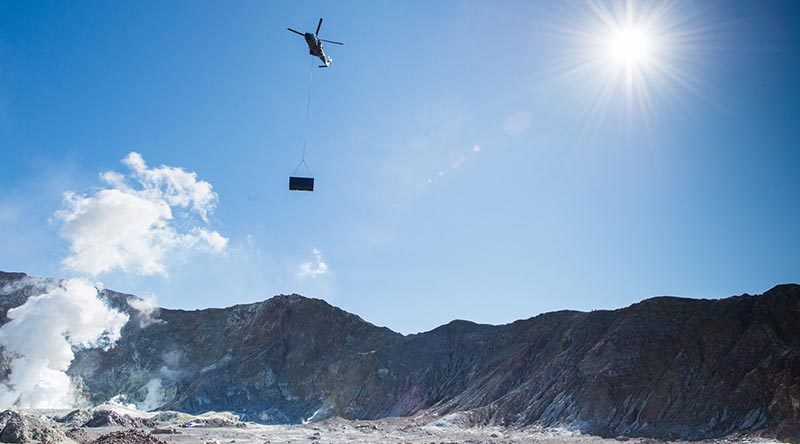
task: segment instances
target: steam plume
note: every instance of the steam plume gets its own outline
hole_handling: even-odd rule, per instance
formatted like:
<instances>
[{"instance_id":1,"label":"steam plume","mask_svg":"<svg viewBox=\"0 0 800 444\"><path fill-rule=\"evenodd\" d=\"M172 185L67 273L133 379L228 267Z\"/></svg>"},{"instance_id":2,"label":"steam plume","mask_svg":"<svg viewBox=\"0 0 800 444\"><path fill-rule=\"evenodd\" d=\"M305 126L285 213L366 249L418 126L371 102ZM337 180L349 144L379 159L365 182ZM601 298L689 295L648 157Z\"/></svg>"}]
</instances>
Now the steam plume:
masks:
<instances>
[{"instance_id":1,"label":"steam plume","mask_svg":"<svg viewBox=\"0 0 800 444\"><path fill-rule=\"evenodd\" d=\"M74 405L77 397L66 371L74 357L73 348L96 347L107 349L113 346L120 336L121 329L128 320L128 316L108 307L98 296L98 290L85 279L69 279L52 288L45 294L30 297L25 304L10 310L7 315L11 320L0 328L0 342L10 360L10 374L8 380L0 383L0 407L35 408L62 408Z\"/></svg>"}]
</instances>

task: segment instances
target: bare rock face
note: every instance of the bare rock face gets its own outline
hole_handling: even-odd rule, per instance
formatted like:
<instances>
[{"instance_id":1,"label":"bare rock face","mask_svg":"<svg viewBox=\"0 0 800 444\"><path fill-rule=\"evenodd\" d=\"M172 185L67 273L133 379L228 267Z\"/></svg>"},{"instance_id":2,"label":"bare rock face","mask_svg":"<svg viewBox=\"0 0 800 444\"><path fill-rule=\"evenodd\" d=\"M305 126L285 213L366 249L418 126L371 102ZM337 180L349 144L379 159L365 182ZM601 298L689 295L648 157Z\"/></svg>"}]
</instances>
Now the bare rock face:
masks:
<instances>
[{"instance_id":1,"label":"bare rock face","mask_svg":"<svg viewBox=\"0 0 800 444\"><path fill-rule=\"evenodd\" d=\"M90 410L86 409L76 409L61 417L54 418L56 422L63 423L74 426L81 426L87 422L92 418L93 414Z\"/></svg>"},{"instance_id":2,"label":"bare rock face","mask_svg":"<svg viewBox=\"0 0 800 444\"><path fill-rule=\"evenodd\" d=\"M54 424L47 420L27 415L23 415L18 412L11 410L7 410L0 413L0 442L7 443L27 443L35 441L43 443L58 443L69 442L65 434Z\"/></svg>"},{"instance_id":3,"label":"bare rock face","mask_svg":"<svg viewBox=\"0 0 800 444\"><path fill-rule=\"evenodd\" d=\"M80 444L85 444L91 441L89 436L85 429L78 427L70 427L65 434L67 437Z\"/></svg>"},{"instance_id":4,"label":"bare rock face","mask_svg":"<svg viewBox=\"0 0 800 444\"><path fill-rule=\"evenodd\" d=\"M140 428L143 427L154 427L155 424L151 420L135 417L125 414L121 414L111 410L99 410L94 412L91 418L82 425L85 427L106 427L119 426Z\"/></svg>"},{"instance_id":5,"label":"bare rock face","mask_svg":"<svg viewBox=\"0 0 800 444\"><path fill-rule=\"evenodd\" d=\"M105 290L109 302L132 315L115 349L78 351L69 373L82 379L89 396L98 403L122 394L127 402L195 414L212 410L234 412L244 420L266 423L297 423L339 416L353 420L412 415L422 410L441 415L458 412L472 424L564 426L607 437L636 436L675 439L713 438L733 433L758 433L800 440L800 285L780 285L758 296L745 295L718 300L655 297L619 310L589 312L560 311L495 327L457 320L425 333L405 336L374 325L321 301L296 295L278 296L263 302L226 308L190 311L160 309L157 323L127 306L130 296ZM36 292L34 286L21 284L27 278L0 272L0 288L12 289L5 297L0 290L0 314Z\"/></svg>"},{"instance_id":6,"label":"bare rock face","mask_svg":"<svg viewBox=\"0 0 800 444\"><path fill-rule=\"evenodd\" d=\"M168 427L166 428L155 428L151 430L151 434L156 435L160 434L165 435L169 435L182 434L182 432L172 427Z\"/></svg>"}]
</instances>

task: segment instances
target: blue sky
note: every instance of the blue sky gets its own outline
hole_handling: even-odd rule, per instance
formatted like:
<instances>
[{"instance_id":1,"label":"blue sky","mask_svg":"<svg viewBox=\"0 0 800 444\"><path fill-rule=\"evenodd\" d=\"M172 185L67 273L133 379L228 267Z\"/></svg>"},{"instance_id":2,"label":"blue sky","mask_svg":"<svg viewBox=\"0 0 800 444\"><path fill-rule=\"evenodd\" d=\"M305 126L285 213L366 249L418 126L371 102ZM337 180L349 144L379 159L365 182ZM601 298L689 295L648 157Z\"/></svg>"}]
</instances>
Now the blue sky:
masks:
<instances>
[{"instance_id":1,"label":"blue sky","mask_svg":"<svg viewBox=\"0 0 800 444\"><path fill-rule=\"evenodd\" d=\"M793 2L678 2L657 24L663 32L651 40L678 43L652 56L654 64L677 75L658 77L665 71L642 66L640 78L601 97L601 80L613 63L593 53L592 36L605 38L588 2L336 2L279 4L272 2L0 2L0 269L44 276L73 276L61 263L70 251L55 215L67 190L88 194L102 186L98 175L105 170L126 171L120 160L134 150L150 164L181 167L212 184L219 200L207 226L230 239L225 254L176 250L167 260L168 275L144 276L118 271L92 277L115 290L156 295L161 306L190 309L257 301L279 293L296 292L325 299L372 322L407 333L429 329L455 318L498 324L552 310L616 308L657 294L709 297L761 292L778 283L800 281L800 140L799 91L800 8ZM290 193L286 183L301 154L310 60L303 40L284 28L310 30L325 16L321 37L346 42L346 46L325 46L334 63L329 70L314 69L307 160L318 182L314 193ZM298 270L317 248L328 267L327 273L300 278ZM632 93L648 92L648 107L629 101ZM625 4L598 3L614 12ZM635 2L641 12L657 4Z\"/></svg>"}]
</instances>

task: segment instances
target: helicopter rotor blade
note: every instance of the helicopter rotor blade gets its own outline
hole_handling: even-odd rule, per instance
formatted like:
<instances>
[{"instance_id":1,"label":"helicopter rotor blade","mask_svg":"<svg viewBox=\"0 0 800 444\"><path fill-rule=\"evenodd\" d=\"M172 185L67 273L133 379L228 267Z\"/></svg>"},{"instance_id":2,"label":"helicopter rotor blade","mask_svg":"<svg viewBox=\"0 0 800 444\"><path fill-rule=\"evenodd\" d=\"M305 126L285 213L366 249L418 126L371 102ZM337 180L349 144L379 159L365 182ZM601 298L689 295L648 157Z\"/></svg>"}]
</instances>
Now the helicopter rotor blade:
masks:
<instances>
[{"instance_id":1,"label":"helicopter rotor blade","mask_svg":"<svg viewBox=\"0 0 800 444\"><path fill-rule=\"evenodd\" d=\"M304 33L302 33L291 28L287 28L288 31L295 33L299 35L304 36Z\"/></svg>"},{"instance_id":2,"label":"helicopter rotor blade","mask_svg":"<svg viewBox=\"0 0 800 444\"><path fill-rule=\"evenodd\" d=\"M315 34L317 37L320 30L323 20L323 18L320 18L318 24Z\"/></svg>"},{"instance_id":3,"label":"helicopter rotor blade","mask_svg":"<svg viewBox=\"0 0 800 444\"><path fill-rule=\"evenodd\" d=\"M320 39L320 41L335 44L340 45L344 45L344 43L333 41L322 39Z\"/></svg>"}]
</instances>

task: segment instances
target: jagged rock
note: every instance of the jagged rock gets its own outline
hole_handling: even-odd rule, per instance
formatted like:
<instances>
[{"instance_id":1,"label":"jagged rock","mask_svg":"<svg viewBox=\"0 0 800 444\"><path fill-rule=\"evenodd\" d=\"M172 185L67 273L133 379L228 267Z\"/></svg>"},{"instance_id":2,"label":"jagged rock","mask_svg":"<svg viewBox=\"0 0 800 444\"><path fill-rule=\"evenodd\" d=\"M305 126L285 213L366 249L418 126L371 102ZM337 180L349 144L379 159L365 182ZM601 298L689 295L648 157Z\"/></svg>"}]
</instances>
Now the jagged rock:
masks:
<instances>
[{"instance_id":1,"label":"jagged rock","mask_svg":"<svg viewBox=\"0 0 800 444\"><path fill-rule=\"evenodd\" d=\"M0 427L2 427L2 431L0 433L0 442L16 443L29 442L32 438L32 434L30 429L25 422L22 416L16 412L6 410L0 416Z\"/></svg>"},{"instance_id":2,"label":"jagged rock","mask_svg":"<svg viewBox=\"0 0 800 444\"><path fill-rule=\"evenodd\" d=\"M215 412L208 412L202 415L193 417L188 421L184 422L180 427L189 428L208 428L231 427L246 427L245 423L239 421L238 416L223 412L219 413Z\"/></svg>"},{"instance_id":3,"label":"jagged rock","mask_svg":"<svg viewBox=\"0 0 800 444\"><path fill-rule=\"evenodd\" d=\"M87 409L77 409L68 413L62 417L54 419L58 422L73 425L79 426L84 424L92 418L92 412Z\"/></svg>"},{"instance_id":4,"label":"jagged rock","mask_svg":"<svg viewBox=\"0 0 800 444\"><path fill-rule=\"evenodd\" d=\"M88 444L91 440L86 430L79 427L72 427L66 432L66 436L71 439L80 444Z\"/></svg>"},{"instance_id":5,"label":"jagged rock","mask_svg":"<svg viewBox=\"0 0 800 444\"><path fill-rule=\"evenodd\" d=\"M91 442L91 444L167 444L166 442L159 439L147 432L130 428L129 430L119 431L103 435Z\"/></svg>"},{"instance_id":6,"label":"jagged rock","mask_svg":"<svg viewBox=\"0 0 800 444\"><path fill-rule=\"evenodd\" d=\"M0 415L0 442L7 443L26 443L37 441L43 444L54 444L68 442L66 435L54 424L48 420L28 415L24 415L16 411L10 410L5 410Z\"/></svg>"},{"instance_id":7,"label":"jagged rock","mask_svg":"<svg viewBox=\"0 0 800 444\"><path fill-rule=\"evenodd\" d=\"M155 425L153 421L149 419L132 417L130 415L118 413L112 410L98 410L93 413L91 419L84 424L84 427L98 427L119 426L134 427L138 428L143 427L154 427Z\"/></svg>"},{"instance_id":8,"label":"jagged rock","mask_svg":"<svg viewBox=\"0 0 800 444\"><path fill-rule=\"evenodd\" d=\"M150 433L155 435L158 434L182 434L182 432L174 428L170 427L168 428L157 428L153 429Z\"/></svg>"},{"instance_id":9,"label":"jagged rock","mask_svg":"<svg viewBox=\"0 0 800 444\"><path fill-rule=\"evenodd\" d=\"M124 416L109 410L94 411L91 418L82 425L85 427L95 427L118 426L129 426L129 421Z\"/></svg>"}]
</instances>

